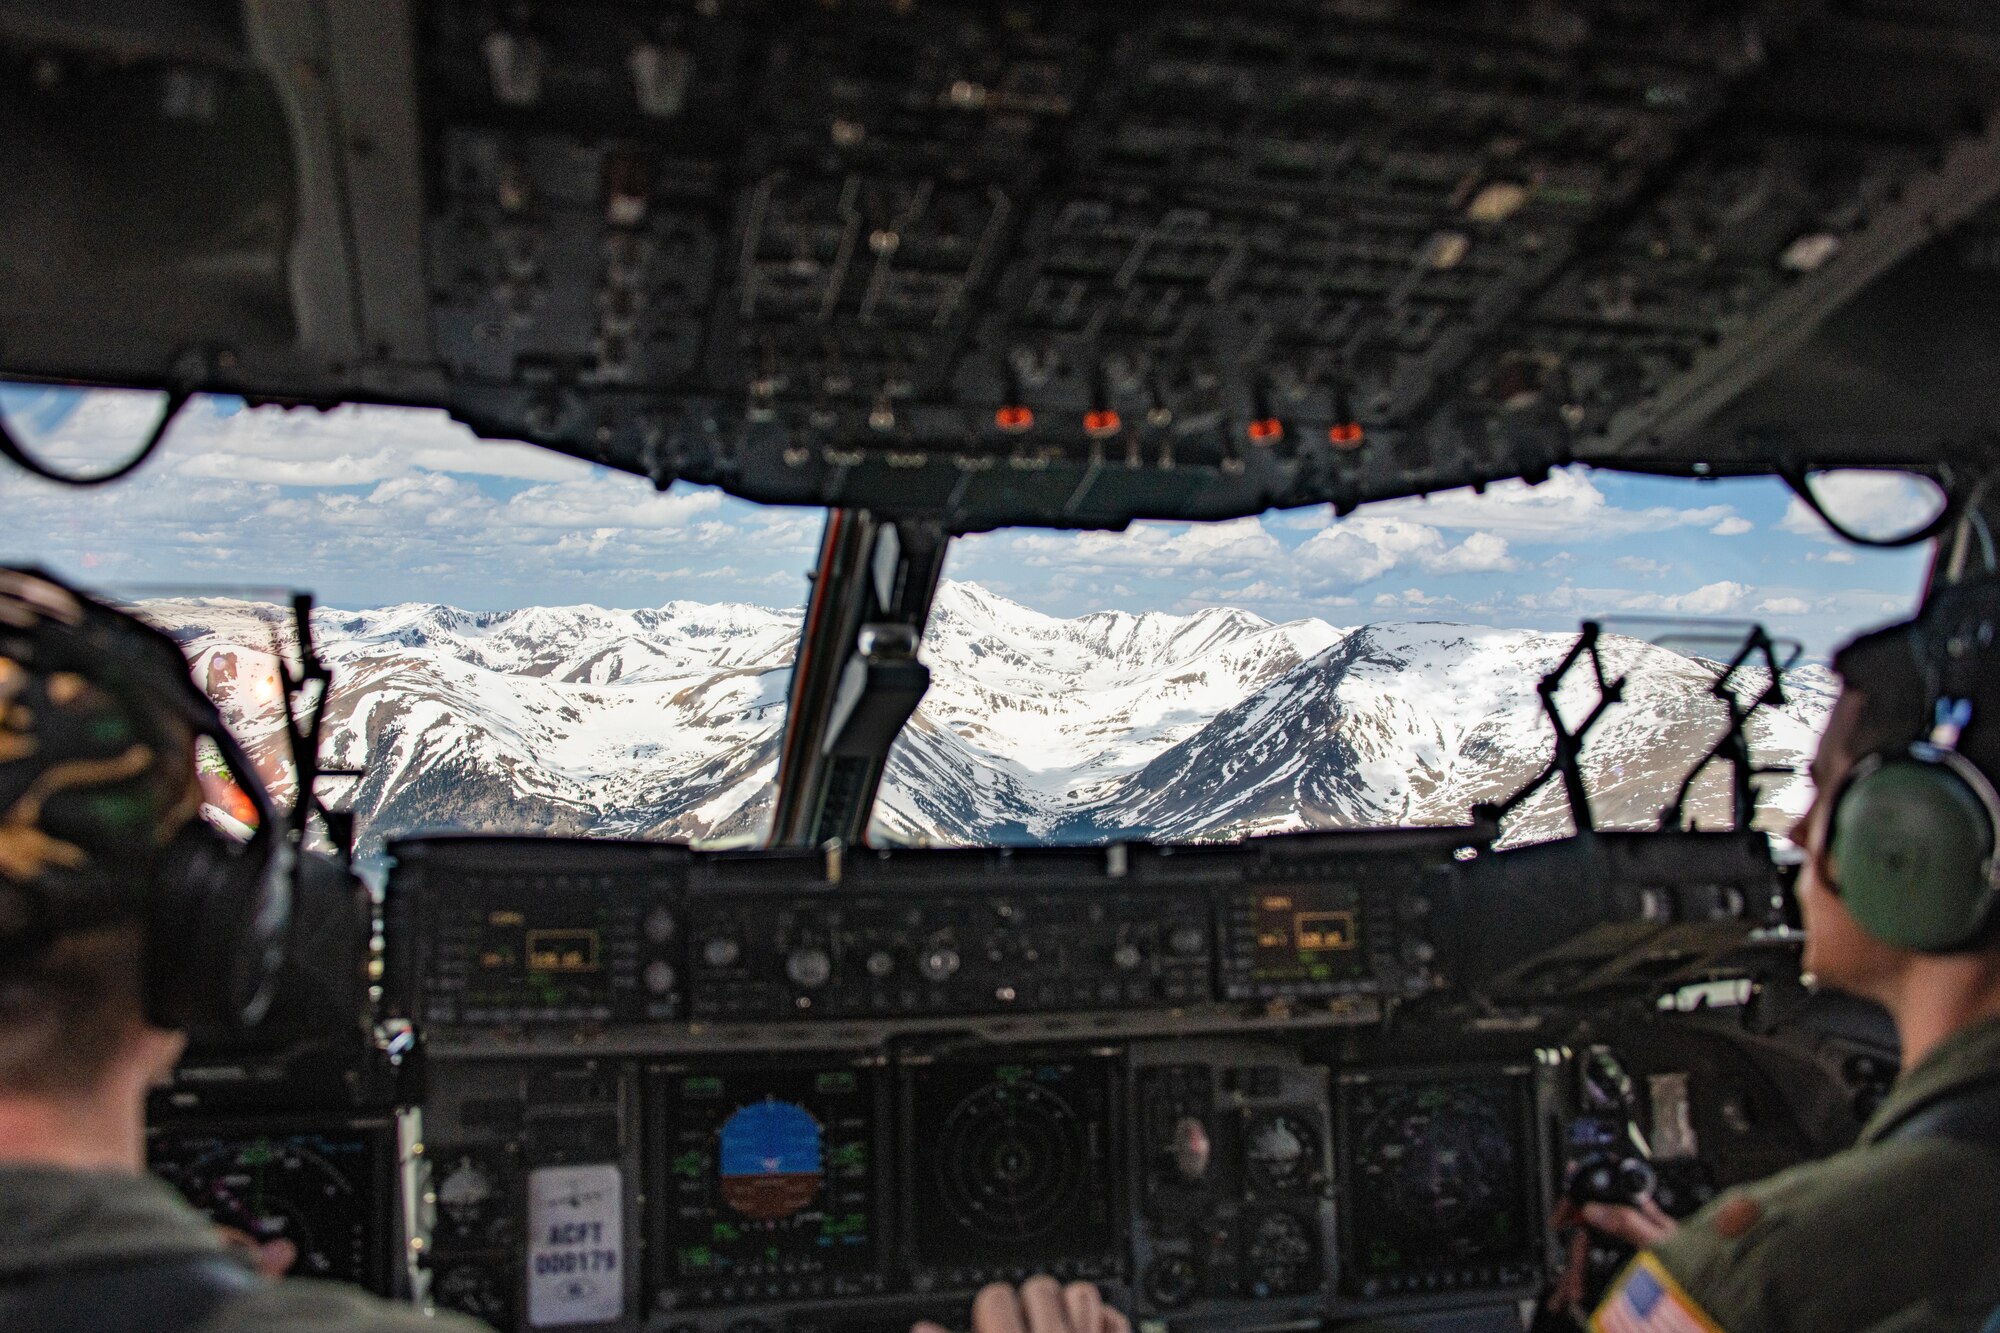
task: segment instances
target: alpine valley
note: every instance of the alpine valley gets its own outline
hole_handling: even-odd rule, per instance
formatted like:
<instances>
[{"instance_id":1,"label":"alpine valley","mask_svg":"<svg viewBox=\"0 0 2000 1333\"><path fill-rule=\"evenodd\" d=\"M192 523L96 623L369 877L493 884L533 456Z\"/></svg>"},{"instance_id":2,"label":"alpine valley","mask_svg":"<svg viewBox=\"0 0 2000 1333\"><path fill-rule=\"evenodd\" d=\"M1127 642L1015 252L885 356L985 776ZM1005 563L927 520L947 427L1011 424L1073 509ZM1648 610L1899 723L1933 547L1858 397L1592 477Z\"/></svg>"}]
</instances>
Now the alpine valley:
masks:
<instances>
[{"instance_id":1,"label":"alpine valley","mask_svg":"<svg viewBox=\"0 0 2000 1333\"><path fill-rule=\"evenodd\" d=\"M1462 823L1472 802L1503 798L1543 771L1553 746L1536 687L1577 636L1429 622L1391 622L1341 629L1315 619L1276 624L1241 610L1045 617L970 583L943 584L921 648L934 685L891 755L871 836L877 843L1006 844L1036 841L1217 840L1306 828ZM366 849L419 830L512 831L747 844L767 826L799 613L742 605L675 602L636 612L577 605L479 613L426 604L315 613L314 634L336 682L326 712L322 764L365 772L348 791ZM1647 829L1725 724L1716 663L1639 640L1606 635L1605 668L1628 681L1583 751L1599 825ZM179 640L279 795L289 796L276 668L286 615L273 605L212 599L154 599L140 609ZM1762 777L1758 824L1780 831L1811 799L1804 769L1836 688L1826 669L1808 666L1785 677L1783 706L1758 711L1747 728L1758 765L1791 770ZM1559 783L1550 783L1508 820L1508 843L1560 836L1570 825ZM1697 780L1686 812L1705 827L1727 824L1727 771L1718 763ZM1567 677L1556 706L1574 724L1598 699L1587 667Z\"/></svg>"}]
</instances>

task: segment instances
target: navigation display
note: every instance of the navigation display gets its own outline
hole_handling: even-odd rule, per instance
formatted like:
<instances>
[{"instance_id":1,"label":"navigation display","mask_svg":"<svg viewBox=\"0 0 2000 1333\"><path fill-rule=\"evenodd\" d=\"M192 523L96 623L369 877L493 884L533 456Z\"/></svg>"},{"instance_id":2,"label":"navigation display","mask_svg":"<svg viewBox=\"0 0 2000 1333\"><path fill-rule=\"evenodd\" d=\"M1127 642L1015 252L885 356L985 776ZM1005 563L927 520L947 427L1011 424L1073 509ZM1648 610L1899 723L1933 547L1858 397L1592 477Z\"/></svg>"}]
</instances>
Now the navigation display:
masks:
<instances>
[{"instance_id":1,"label":"navigation display","mask_svg":"<svg viewBox=\"0 0 2000 1333\"><path fill-rule=\"evenodd\" d=\"M354 1283L387 1295L395 1206L393 1129L385 1123L371 1122L288 1132L258 1132L256 1128L157 1127L148 1133L148 1167L213 1221L262 1243L284 1238L298 1248L293 1275Z\"/></svg>"},{"instance_id":2,"label":"navigation display","mask_svg":"<svg viewBox=\"0 0 2000 1333\"><path fill-rule=\"evenodd\" d=\"M911 1076L913 1239L919 1262L953 1272L962 1284L1045 1270L1063 1278L1106 1275L1115 1267L1110 1126L1111 1077L1107 1060L1083 1058L998 1064L946 1064L918 1067Z\"/></svg>"},{"instance_id":3,"label":"navigation display","mask_svg":"<svg viewBox=\"0 0 2000 1333\"><path fill-rule=\"evenodd\" d=\"M683 1302L701 1303L753 1295L843 1294L876 1289L878 1264L877 1153L879 1078L874 1070L850 1068L667 1070L656 1075L655 1093L661 1131L656 1138L662 1158L656 1173L665 1211L660 1281L674 1289Z\"/></svg>"},{"instance_id":4,"label":"navigation display","mask_svg":"<svg viewBox=\"0 0 2000 1333\"><path fill-rule=\"evenodd\" d=\"M1531 1130L1530 1089L1527 1076L1496 1072L1462 1076L1364 1076L1342 1081L1340 1104L1342 1130L1343 1280L1353 1293L1367 1297L1442 1288L1510 1286L1534 1279L1538 1229Z\"/></svg>"}]
</instances>

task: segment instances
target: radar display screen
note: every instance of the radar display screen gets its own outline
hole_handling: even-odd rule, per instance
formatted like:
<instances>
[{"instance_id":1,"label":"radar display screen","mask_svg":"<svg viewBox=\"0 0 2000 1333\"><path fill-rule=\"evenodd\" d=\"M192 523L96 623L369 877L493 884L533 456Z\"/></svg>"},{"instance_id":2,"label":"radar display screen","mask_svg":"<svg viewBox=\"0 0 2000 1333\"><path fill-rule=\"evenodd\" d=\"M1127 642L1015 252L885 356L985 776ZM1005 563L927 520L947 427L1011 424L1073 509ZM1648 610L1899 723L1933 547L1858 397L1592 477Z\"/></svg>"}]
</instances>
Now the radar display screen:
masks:
<instances>
[{"instance_id":1,"label":"radar display screen","mask_svg":"<svg viewBox=\"0 0 2000 1333\"><path fill-rule=\"evenodd\" d=\"M665 1233L660 1279L690 1302L730 1299L749 1294L841 1294L873 1290L878 1266L877 1171L878 1075L868 1069L731 1069L661 1071L656 1085Z\"/></svg>"},{"instance_id":2,"label":"radar display screen","mask_svg":"<svg viewBox=\"0 0 2000 1333\"><path fill-rule=\"evenodd\" d=\"M1516 1285L1533 1279L1539 1233L1528 1077L1497 1072L1463 1076L1364 1077L1343 1081L1341 1090L1343 1199L1345 1208L1343 1281L1354 1294L1370 1297L1412 1292Z\"/></svg>"},{"instance_id":3,"label":"radar display screen","mask_svg":"<svg viewBox=\"0 0 2000 1333\"><path fill-rule=\"evenodd\" d=\"M350 1282L388 1295L397 1203L393 1126L383 1121L305 1129L261 1130L255 1127L163 1126L148 1132L149 1168L219 1226L231 1228L260 1243L283 1239L297 1247L292 1275Z\"/></svg>"},{"instance_id":4,"label":"radar display screen","mask_svg":"<svg viewBox=\"0 0 2000 1333\"><path fill-rule=\"evenodd\" d=\"M1106 1060L1081 1058L999 1064L919 1066L911 1075L913 1238L919 1261L972 1283L1043 1268L1065 1278L1107 1275L1115 1269L1110 1126L1111 1072Z\"/></svg>"}]
</instances>

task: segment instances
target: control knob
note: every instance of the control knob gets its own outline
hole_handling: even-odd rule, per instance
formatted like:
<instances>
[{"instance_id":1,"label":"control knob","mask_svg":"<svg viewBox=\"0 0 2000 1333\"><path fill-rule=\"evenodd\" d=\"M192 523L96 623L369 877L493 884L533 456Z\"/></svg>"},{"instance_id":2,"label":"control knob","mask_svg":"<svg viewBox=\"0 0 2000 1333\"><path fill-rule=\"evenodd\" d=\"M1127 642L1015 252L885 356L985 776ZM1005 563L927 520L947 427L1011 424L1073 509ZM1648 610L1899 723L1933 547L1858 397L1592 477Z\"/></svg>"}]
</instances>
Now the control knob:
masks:
<instances>
[{"instance_id":1,"label":"control knob","mask_svg":"<svg viewBox=\"0 0 2000 1333\"><path fill-rule=\"evenodd\" d=\"M896 963L893 955L886 951L879 949L869 954L864 965L870 976L879 979L886 978L894 972Z\"/></svg>"},{"instance_id":2,"label":"control knob","mask_svg":"<svg viewBox=\"0 0 2000 1333\"><path fill-rule=\"evenodd\" d=\"M1139 967L1143 961L1144 955L1137 945L1129 941L1125 941L1118 944L1113 950L1111 960L1114 966L1121 971L1131 971Z\"/></svg>"},{"instance_id":3,"label":"control knob","mask_svg":"<svg viewBox=\"0 0 2000 1333\"><path fill-rule=\"evenodd\" d=\"M1245 1147L1246 1159L1252 1174L1259 1182L1272 1189L1293 1190L1310 1183L1319 1151L1318 1136L1298 1115L1280 1112L1262 1118L1250 1127Z\"/></svg>"},{"instance_id":4,"label":"control knob","mask_svg":"<svg viewBox=\"0 0 2000 1333\"><path fill-rule=\"evenodd\" d=\"M1186 1181L1197 1182L1206 1176L1212 1157L1212 1141L1202 1120L1194 1116L1182 1116L1174 1125L1170 1155L1179 1174Z\"/></svg>"},{"instance_id":5,"label":"control knob","mask_svg":"<svg viewBox=\"0 0 2000 1333\"><path fill-rule=\"evenodd\" d=\"M739 960L741 953L740 947L734 939L726 936L717 936L708 940L703 947L702 956L705 963L710 967L719 969L731 967Z\"/></svg>"},{"instance_id":6,"label":"control knob","mask_svg":"<svg viewBox=\"0 0 2000 1333\"><path fill-rule=\"evenodd\" d=\"M1158 1258L1148 1267L1144 1279L1145 1291L1155 1305L1164 1308L1172 1308L1182 1305L1196 1293L1199 1285L1199 1275L1192 1261L1188 1257L1177 1255L1166 1255Z\"/></svg>"},{"instance_id":7,"label":"control knob","mask_svg":"<svg viewBox=\"0 0 2000 1333\"><path fill-rule=\"evenodd\" d=\"M1594 1154L1577 1163L1565 1186L1565 1192L1571 1200L1579 1205L1592 1202L1632 1205L1654 1193L1658 1186L1658 1179L1651 1164L1642 1158L1609 1154Z\"/></svg>"},{"instance_id":8,"label":"control knob","mask_svg":"<svg viewBox=\"0 0 2000 1333\"><path fill-rule=\"evenodd\" d=\"M1253 1295L1260 1298L1298 1294L1312 1286L1317 1277L1316 1244L1305 1223L1290 1213L1270 1212L1257 1221L1247 1237L1245 1257Z\"/></svg>"},{"instance_id":9,"label":"control knob","mask_svg":"<svg viewBox=\"0 0 2000 1333\"><path fill-rule=\"evenodd\" d=\"M934 983L941 983L950 979L959 969L962 961L957 951L948 944L938 943L927 950L920 963L920 969L925 978Z\"/></svg>"},{"instance_id":10,"label":"control knob","mask_svg":"<svg viewBox=\"0 0 2000 1333\"><path fill-rule=\"evenodd\" d=\"M665 906L653 908L644 919L643 928L646 939L656 945L662 945L670 941L676 933L677 925L673 914Z\"/></svg>"},{"instance_id":11,"label":"control knob","mask_svg":"<svg viewBox=\"0 0 2000 1333\"><path fill-rule=\"evenodd\" d=\"M1176 954L1184 956L1193 956L1202 952L1207 942L1206 932L1196 925L1183 925L1173 930L1168 941L1170 950Z\"/></svg>"},{"instance_id":12,"label":"control knob","mask_svg":"<svg viewBox=\"0 0 2000 1333\"><path fill-rule=\"evenodd\" d=\"M787 975L795 985L805 989L816 989L824 985L831 979L833 968L831 957L824 948L812 947L803 947L792 950L787 957L786 966Z\"/></svg>"},{"instance_id":13,"label":"control knob","mask_svg":"<svg viewBox=\"0 0 2000 1333\"><path fill-rule=\"evenodd\" d=\"M665 995L672 990L675 980L675 971L671 965L663 960L655 960L647 965L643 974L643 981L647 990L654 995Z\"/></svg>"}]
</instances>

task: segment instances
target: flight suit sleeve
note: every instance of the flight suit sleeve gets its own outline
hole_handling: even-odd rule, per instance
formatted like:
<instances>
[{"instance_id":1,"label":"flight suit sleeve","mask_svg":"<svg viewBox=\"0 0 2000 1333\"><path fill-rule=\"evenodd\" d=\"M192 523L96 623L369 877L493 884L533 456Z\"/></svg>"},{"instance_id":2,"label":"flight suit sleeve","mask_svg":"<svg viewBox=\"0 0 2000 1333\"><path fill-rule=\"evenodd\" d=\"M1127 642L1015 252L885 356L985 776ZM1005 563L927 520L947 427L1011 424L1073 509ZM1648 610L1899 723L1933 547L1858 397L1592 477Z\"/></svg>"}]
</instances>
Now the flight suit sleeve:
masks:
<instances>
[{"instance_id":1,"label":"flight suit sleeve","mask_svg":"<svg viewBox=\"0 0 2000 1333\"><path fill-rule=\"evenodd\" d=\"M1592 1328L1618 1333L1632 1330L1719 1333L1804 1333L1808 1330L1879 1328L1945 1293L1963 1291L1970 1275L1990 1270L2000 1212L2000 1155L1932 1139L1846 1152L1726 1193L1683 1224L1677 1233L1627 1267L1593 1317Z\"/></svg>"}]
</instances>

